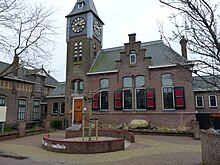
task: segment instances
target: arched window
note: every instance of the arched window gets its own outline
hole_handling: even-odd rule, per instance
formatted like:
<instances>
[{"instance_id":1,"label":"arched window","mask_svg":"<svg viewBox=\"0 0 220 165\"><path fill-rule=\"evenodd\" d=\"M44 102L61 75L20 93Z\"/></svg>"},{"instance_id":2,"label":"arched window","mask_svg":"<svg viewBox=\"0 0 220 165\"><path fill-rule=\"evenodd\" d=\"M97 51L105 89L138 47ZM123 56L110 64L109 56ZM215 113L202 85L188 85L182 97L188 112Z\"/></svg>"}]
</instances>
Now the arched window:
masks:
<instances>
[{"instance_id":1,"label":"arched window","mask_svg":"<svg viewBox=\"0 0 220 165\"><path fill-rule=\"evenodd\" d=\"M136 64L136 53L134 49L133 48L130 52L130 64L132 65Z\"/></svg>"},{"instance_id":2,"label":"arched window","mask_svg":"<svg viewBox=\"0 0 220 165\"><path fill-rule=\"evenodd\" d=\"M78 54L78 43L76 41L74 44L74 62L78 61L77 60Z\"/></svg>"},{"instance_id":3,"label":"arched window","mask_svg":"<svg viewBox=\"0 0 220 165\"><path fill-rule=\"evenodd\" d=\"M83 45L82 41L81 40L79 43L79 61L83 61L82 60L83 51L82 53Z\"/></svg>"},{"instance_id":4,"label":"arched window","mask_svg":"<svg viewBox=\"0 0 220 165\"><path fill-rule=\"evenodd\" d=\"M83 93L84 87L84 81L82 80L74 80L72 83L73 87L72 85L73 91L73 93Z\"/></svg>"},{"instance_id":5,"label":"arched window","mask_svg":"<svg viewBox=\"0 0 220 165\"><path fill-rule=\"evenodd\" d=\"M83 42L81 41L79 42L75 42L74 45L74 62L81 61L82 61L83 49Z\"/></svg>"},{"instance_id":6,"label":"arched window","mask_svg":"<svg viewBox=\"0 0 220 165\"><path fill-rule=\"evenodd\" d=\"M172 86L173 85L172 78L172 74L166 73L168 74L164 74L160 77L162 77L162 84L163 88L165 86Z\"/></svg>"}]
</instances>

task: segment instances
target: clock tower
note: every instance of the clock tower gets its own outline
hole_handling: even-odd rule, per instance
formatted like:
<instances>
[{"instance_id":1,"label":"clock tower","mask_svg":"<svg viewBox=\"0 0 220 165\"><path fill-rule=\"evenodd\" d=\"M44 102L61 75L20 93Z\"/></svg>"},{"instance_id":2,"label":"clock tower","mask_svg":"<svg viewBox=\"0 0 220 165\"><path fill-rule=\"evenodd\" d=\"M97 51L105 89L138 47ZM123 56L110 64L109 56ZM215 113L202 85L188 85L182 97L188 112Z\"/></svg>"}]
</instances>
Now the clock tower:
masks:
<instances>
[{"instance_id":1,"label":"clock tower","mask_svg":"<svg viewBox=\"0 0 220 165\"><path fill-rule=\"evenodd\" d=\"M66 16L67 20L66 38L67 46L67 51L66 74L66 114L71 122L70 117L75 108L76 109L82 108L82 105L75 107L74 98L82 98L83 93L87 91L87 74L95 59L98 52L101 50L103 37L103 27L104 23L102 21L99 17L93 1L94 0L77 0L77 1L72 11ZM72 116L72 121L76 122L81 119L74 118L81 115L76 114L75 117Z\"/></svg>"}]
</instances>

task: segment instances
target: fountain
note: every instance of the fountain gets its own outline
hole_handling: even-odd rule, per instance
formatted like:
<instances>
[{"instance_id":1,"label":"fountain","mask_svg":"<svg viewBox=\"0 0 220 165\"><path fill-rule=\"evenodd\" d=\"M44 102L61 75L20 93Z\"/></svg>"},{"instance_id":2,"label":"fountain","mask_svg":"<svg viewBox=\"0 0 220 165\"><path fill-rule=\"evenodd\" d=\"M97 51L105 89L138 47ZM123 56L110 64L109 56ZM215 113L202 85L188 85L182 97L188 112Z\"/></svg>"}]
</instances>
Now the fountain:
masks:
<instances>
[{"instance_id":1,"label":"fountain","mask_svg":"<svg viewBox=\"0 0 220 165\"><path fill-rule=\"evenodd\" d=\"M134 134L126 131L120 130L99 129L98 126L98 119L97 117L93 117L92 110L92 98L93 94L87 94L84 98L85 101L89 101L89 124L88 130L85 126L86 118L86 110L84 107L83 113L82 128L78 129L78 126L76 130L75 128L77 127L72 127L72 129L67 129L65 132L65 139L58 139L52 138L50 134L45 135L42 140L42 148L43 148L50 151L62 153L83 154L102 153L118 151L124 150L127 147L132 143L134 143ZM92 129L92 122L95 121L95 129ZM87 133L88 137L85 136Z\"/></svg>"}]
</instances>

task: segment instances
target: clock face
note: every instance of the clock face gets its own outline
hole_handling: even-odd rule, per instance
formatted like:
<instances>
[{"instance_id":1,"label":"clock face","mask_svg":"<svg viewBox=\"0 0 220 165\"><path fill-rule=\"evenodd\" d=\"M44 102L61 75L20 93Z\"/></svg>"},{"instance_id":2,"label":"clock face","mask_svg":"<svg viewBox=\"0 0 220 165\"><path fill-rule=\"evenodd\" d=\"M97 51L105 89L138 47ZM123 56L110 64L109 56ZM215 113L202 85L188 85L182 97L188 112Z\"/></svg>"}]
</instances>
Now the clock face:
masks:
<instances>
[{"instance_id":1,"label":"clock face","mask_svg":"<svg viewBox=\"0 0 220 165\"><path fill-rule=\"evenodd\" d=\"M100 23L96 20L95 19L93 26L94 32L97 37L99 37L101 34L102 28Z\"/></svg>"},{"instance_id":2,"label":"clock face","mask_svg":"<svg viewBox=\"0 0 220 165\"><path fill-rule=\"evenodd\" d=\"M78 17L74 19L72 23L72 30L74 33L78 33L82 31L85 27L86 23L85 19L81 17Z\"/></svg>"}]
</instances>

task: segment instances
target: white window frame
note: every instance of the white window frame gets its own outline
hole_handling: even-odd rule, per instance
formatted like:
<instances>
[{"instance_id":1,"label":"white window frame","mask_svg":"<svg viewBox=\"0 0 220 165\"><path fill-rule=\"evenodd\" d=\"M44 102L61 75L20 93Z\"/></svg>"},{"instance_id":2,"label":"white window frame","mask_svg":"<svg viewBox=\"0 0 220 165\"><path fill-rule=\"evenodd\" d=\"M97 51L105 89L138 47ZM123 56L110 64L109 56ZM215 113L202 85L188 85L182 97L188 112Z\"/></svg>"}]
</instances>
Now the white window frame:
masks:
<instances>
[{"instance_id":1,"label":"white window frame","mask_svg":"<svg viewBox=\"0 0 220 165\"><path fill-rule=\"evenodd\" d=\"M59 102L52 102L52 115L58 115L59 114ZM55 103L57 103L58 104L57 108L58 107L57 113L55 113L53 112L54 104Z\"/></svg>"},{"instance_id":2,"label":"white window frame","mask_svg":"<svg viewBox=\"0 0 220 165\"><path fill-rule=\"evenodd\" d=\"M35 99L33 102L33 106L32 119L34 121L36 120L40 120L41 116L41 107L40 103L41 103L39 99ZM34 102L39 102L39 110L38 114L39 112L39 117L38 118L34 118L34 110L36 106L35 107ZM35 114L37 114L36 112Z\"/></svg>"},{"instance_id":3,"label":"white window frame","mask_svg":"<svg viewBox=\"0 0 220 165\"><path fill-rule=\"evenodd\" d=\"M99 95L99 103L100 111L103 112L108 112L109 110L109 90L107 89L103 90L100 90ZM108 109L101 109L101 103L102 105L101 98L101 93L103 92L108 92Z\"/></svg>"},{"instance_id":4,"label":"white window frame","mask_svg":"<svg viewBox=\"0 0 220 165\"><path fill-rule=\"evenodd\" d=\"M81 8L83 8L84 4L83 2L79 3L78 3L77 7L80 9Z\"/></svg>"},{"instance_id":5,"label":"white window frame","mask_svg":"<svg viewBox=\"0 0 220 165\"><path fill-rule=\"evenodd\" d=\"M136 111L142 111L140 112L147 111L146 106L146 88L142 87L144 88L139 87L141 88L135 88L135 107ZM137 106L138 108L137 103L137 90L145 90L145 109L138 109Z\"/></svg>"},{"instance_id":6,"label":"white window frame","mask_svg":"<svg viewBox=\"0 0 220 165\"><path fill-rule=\"evenodd\" d=\"M123 89L123 94L122 92L123 99L122 97L123 105L123 111L128 112L126 111L130 112L134 110L131 108L132 109L125 109L125 105L124 107L125 103L125 96L124 91L129 90L131 90L132 96L131 101L132 99L132 106L133 108L133 92L132 88L127 88Z\"/></svg>"},{"instance_id":7,"label":"white window frame","mask_svg":"<svg viewBox=\"0 0 220 165\"><path fill-rule=\"evenodd\" d=\"M1 106L7 106L7 97L3 96L0 96L0 99L4 99L5 100L5 104L4 105L0 105Z\"/></svg>"},{"instance_id":8,"label":"white window frame","mask_svg":"<svg viewBox=\"0 0 220 165\"><path fill-rule=\"evenodd\" d=\"M64 102L60 102L60 114L63 115L65 114L65 102L63 101ZM62 104L64 103L64 113L61 113L62 108Z\"/></svg>"},{"instance_id":9,"label":"white window frame","mask_svg":"<svg viewBox=\"0 0 220 165\"><path fill-rule=\"evenodd\" d=\"M136 55L137 54L133 53L131 54L130 55L130 64L132 65L136 64ZM135 59L133 63L132 60L131 62L132 56L134 56L134 60Z\"/></svg>"},{"instance_id":10,"label":"white window frame","mask_svg":"<svg viewBox=\"0 0 220 165\"><path fill-rule=\"evenodd\" d=\"M21 98L18 99L18 109L17 114L18 112L17 116L17 120L26 120L27 110L27 103L28 103L26 98L21 97ZM20 100L25 100L25 106L22 104L23 105L19 104ZM23 107L25 107L25 111L23 113L23 110L21 113L21 109L19 109ZM20 114L23 114L24 113L24 119L23 117L22 119Z\"/></svg>"},{"instance_id":11,"label":"white window frame","mask_svg":"<svg viewBox=\"0 0 220 165\"><path fill-rule=\"evenodd\" d=\"M217 96L216 95L210 95L209 98L209 107L212 108L217 108L218 106ZM211 106L211 103L210 98L213 96L215 97L216 105L217 106Z\"/></svg>"},{"instance_id":12,"label":"white window frame","mask_svg":"<svg viewBox=\"0 0 220 165\"><path fill-rule=\"evenodd\" d=\"M204 108L204 97L202 96L196 96L195 100L196 98L196 108ZM197 98L200 97L202 98L202 106L198 106L198 103Z\"/></svg>"},{"instance_id":13,"label":"white window frame","mask_svg":"<svg viewBox=\"0 0 220 165\"><path fill-rule=\"evenodd\" d=\"M172 86L163 86L162 89L162 100L163 110L166 111L174 111L175 109L175 104L174 91L174 87ZM173 109L165 109L164 104L164 97L163 92L164 88L172 88L173 104Z\"/></svg>"}]
</instances>

